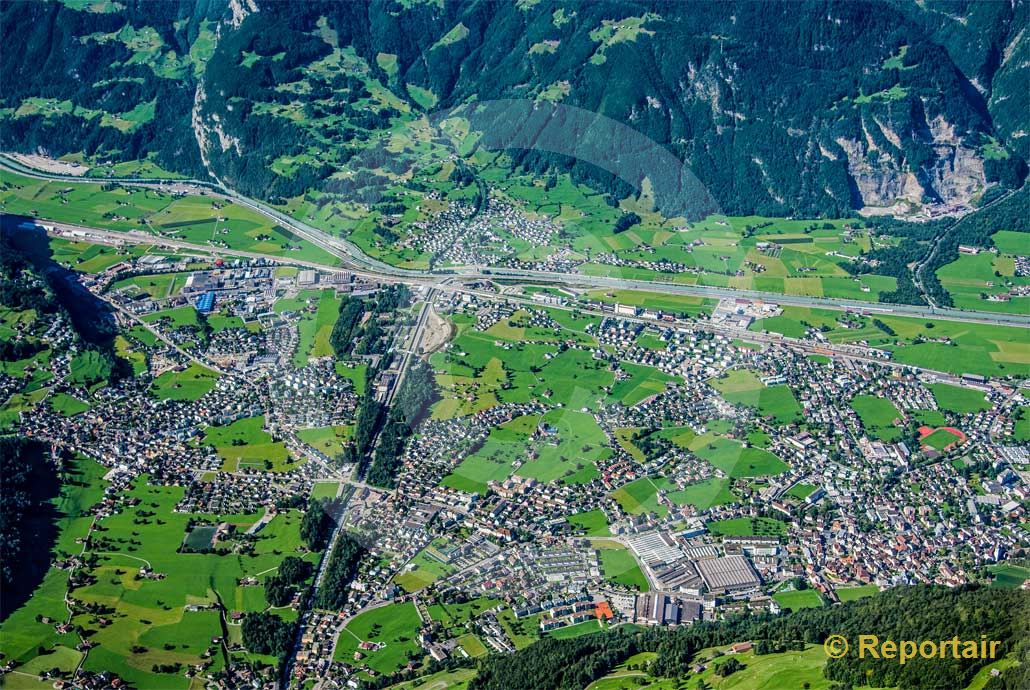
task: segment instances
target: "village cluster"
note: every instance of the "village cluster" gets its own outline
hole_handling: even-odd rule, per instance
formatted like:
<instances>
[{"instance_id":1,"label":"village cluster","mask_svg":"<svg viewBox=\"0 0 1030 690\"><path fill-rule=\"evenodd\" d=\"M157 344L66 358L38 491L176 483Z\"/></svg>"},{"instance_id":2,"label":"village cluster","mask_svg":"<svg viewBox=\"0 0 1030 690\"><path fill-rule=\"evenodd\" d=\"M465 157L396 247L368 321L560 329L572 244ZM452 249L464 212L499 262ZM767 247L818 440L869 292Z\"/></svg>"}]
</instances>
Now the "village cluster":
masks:
<instances>
[{"instance_id":1,"label":"village cluster","mask_svg":"<svg viewBox=\"0 0 1030 690\"><path fill-rule=\"evenodd\" d=\"M384 287L345 271L286 270L270 261L147 255L119 263L87 280L87 288L110 304L144 358L139 372L95 394L89 410L69 418L42 406L20 419L22 432L94 459L109 469L110 495L146 474L146 482L185 487L178 512L224 514L263 513L260 524L325 484L338 532L356 535L367 549L342 611L303 608L288 672L298 680L329 676L356 686L356 674L379 675L368 662L389 643L363 640L349 657L336 652L352 621L384 606L415 605L417 644L434 659L470 655L460 638L473 633L492 651L507 654L539 636L572 626L685 625L749 610L781 611L785 594L807 590L832 603L844 589L918 582L956 585L970 580L979 568L1027 549L1027 449L1009 440L1024 393L1007 382L904 369L857 345L835 349L813 337L761 341L747 329L755 319L779 315L777 305L725 300L708 320L688 320L660 310L596 301L572 291L515 296L478 288L414 292L437 312L477 335L506 328L549 336L566 357L576 356L611 379L594 399L584 392L575 404L556 403L553 382L518 402L499 396L462 414L427 414L405 446L392 490L367 484L343 457L350 435L328 444L304 431L354 427L366 396L389 404L405 358L380 368L381 352L338 358L330 351L313 354L312 337L325 339L335 320L319 323L319 295L373 297ZM554 481L535 478L526 468L558 447L567 431L548 421L557 412L590 420L605 448ZM517 422L536 420L499 452L510 470L475 487L451 480L467 460ZM531 242L555 229L512 219L515 211L495 202L476 221L487 235L495 223ZM466 255L446 227L467 225L462 213L438 218L422 239L463 264L486 258ZM982 393L986 408L965 414L941 409L932 387L941 384ZM488 600L456 635L429 613L430 606ZM382 322L389 351L402 353L415 339L411 318L364 315ZM263 450L252 455L218 431L255 418ZM851 404L857 399L887 400L897 413L881 430ZM589 320L575 337L555 311L572 308ZM643 378L645 394L616 398L612 389ZM502 364L512 343L485 337ZM79 384L57 381L52 390L82 396ZM48 338L67 339L67 323L57 320ZM473 403L479 394L460 389L458 403ZM67 361L52 362L57 379L67 375ZM378 373L366 382L352 372L368 367ZM238 678L255 670L241 662ZM268 673L255 684L274 685Z\"/></svg>"}]
</instances>

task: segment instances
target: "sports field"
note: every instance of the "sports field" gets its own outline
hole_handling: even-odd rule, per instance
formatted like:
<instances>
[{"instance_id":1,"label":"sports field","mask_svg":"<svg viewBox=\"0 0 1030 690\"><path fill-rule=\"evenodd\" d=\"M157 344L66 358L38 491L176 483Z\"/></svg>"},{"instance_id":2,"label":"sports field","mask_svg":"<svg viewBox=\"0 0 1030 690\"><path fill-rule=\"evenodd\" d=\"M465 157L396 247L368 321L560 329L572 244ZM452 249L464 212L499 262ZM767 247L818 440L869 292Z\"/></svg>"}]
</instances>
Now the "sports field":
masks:
<instances>
[{"instance_id":1,"label":"sports field","mask_svg":"<svg viewBox=\"0 0 1030 690\"><path fill-rule=\"evenodd\" d=\"M786 592L779 592L773 595L773 599L779 604L782 609L794 611L805 608L818 608L824 606L825 602L817 591L810 589L805 590L798 590Z\"/></svg>"},{"instance_id":2,"label":"sports field","mask_svg":"<svg viewBox=\"0 0 1030 690\"><path fill-rule=\"evenodd\" d=\"M787 491L787 495L791 496L800 500L804 500L818 488L813 485L799 482L793 486Z\"/></svg>"},{"instance_id":3,"label":"sports field","mask_svg":"<svg viewBox=\"0 0 1030 690\"><path fill-rule=\"evenodd\" d=\"M941 428L935 430L928 434L920 440L921 444L936 450L942 451L963 441L963 436L955 432L949 428Z\"/></svg>"}]
</instances>

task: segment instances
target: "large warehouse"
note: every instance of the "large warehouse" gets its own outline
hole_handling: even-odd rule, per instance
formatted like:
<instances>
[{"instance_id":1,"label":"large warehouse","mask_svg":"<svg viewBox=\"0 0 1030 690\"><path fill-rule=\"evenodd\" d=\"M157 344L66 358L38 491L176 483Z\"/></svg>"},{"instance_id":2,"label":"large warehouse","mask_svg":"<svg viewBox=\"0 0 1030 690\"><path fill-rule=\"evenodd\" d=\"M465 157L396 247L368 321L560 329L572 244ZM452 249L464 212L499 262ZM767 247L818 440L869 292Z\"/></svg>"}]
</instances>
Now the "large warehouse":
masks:
<instances>
[{"instance_id":1,"label":"large warehouse","mask_svg":"<svg viewBox=\"0 0 1030 690\"><path fill-rule=\"evenodd\" d=\"M697 561L696 566L709 592L716 595L737 593L757 588L761 583L759 576L750 562L743 556L735 555Z\"/></svg>"}]
</instances>

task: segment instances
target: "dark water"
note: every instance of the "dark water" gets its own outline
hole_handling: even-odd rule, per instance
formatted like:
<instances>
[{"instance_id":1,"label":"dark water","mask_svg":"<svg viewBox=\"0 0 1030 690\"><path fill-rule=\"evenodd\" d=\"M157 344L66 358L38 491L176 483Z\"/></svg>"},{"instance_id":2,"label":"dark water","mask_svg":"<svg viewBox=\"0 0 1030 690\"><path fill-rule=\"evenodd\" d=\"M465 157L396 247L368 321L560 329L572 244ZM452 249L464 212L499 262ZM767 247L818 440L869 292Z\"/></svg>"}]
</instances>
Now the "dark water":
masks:
<instances>
[{"instance_id":1,"label":"dark water","mask_svg":"<svg viewBox=\"0 0 1030 690\"><path fill-rule=\"evenodd\" d=\"M4 214L0 218L0 229L6 243L23 253L39 274L45 278L61 304L68 311L75 329L85 342L105 348L110 347L117 332L117 326L113 311L109 304L98 298L81 284L81 275L62 266L53 259L53 252L50 245L51 238L41 228L29 229L18 226L26 222L32 222L31 218Z\"/></svg>"}]
</instances>

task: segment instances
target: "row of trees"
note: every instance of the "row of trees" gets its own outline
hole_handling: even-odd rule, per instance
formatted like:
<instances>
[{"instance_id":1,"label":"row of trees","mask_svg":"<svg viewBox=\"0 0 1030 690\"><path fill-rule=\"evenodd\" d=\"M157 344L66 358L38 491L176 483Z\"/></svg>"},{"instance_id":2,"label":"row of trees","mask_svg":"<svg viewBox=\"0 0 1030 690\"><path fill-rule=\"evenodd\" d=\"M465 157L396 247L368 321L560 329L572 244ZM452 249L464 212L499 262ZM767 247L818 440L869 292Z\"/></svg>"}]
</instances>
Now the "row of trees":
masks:
<instances>
[{"instance_id":1,"label":"row of trees","mask_svg":"<svg viewBox=\"0 0 1030 690\"><path fill-rule=\"evenodd\" d=\"M331 535L333 527L333 521L328 509L328 499L312 499L309 503L301 523L300 535L311 550L318 551L325 548Z\"/></svg>"},{"instance_id":2,"label":"row of trees","mask_svg":"<svg viewBox=\"0 0 1030 690\"><path fill-rule=\"evenodd\" d=\"M398 392L386 423L382 430L372 463L367 475L367 481L371 484L391 489L396 484L396 475L407 440L412 434L415 428L438 397L434 375L431 366L420 360L415 360L408 371L401 388Z\"/></svg>"},{"instance_id":3,"label":"row of trees","mask_svg":"<svg viewBox=\"0 0 1030 690\"><path fill-rule=\"evenodd\" d=\"M314 605L319 608L331 610L341 610L346 604L349 597L350 585L357 573L359 562L366 552L365 548L349 533L342 533L338 539L329 558L326 568L324 578L315 598Z\"/></svg>"}]
</instances>

